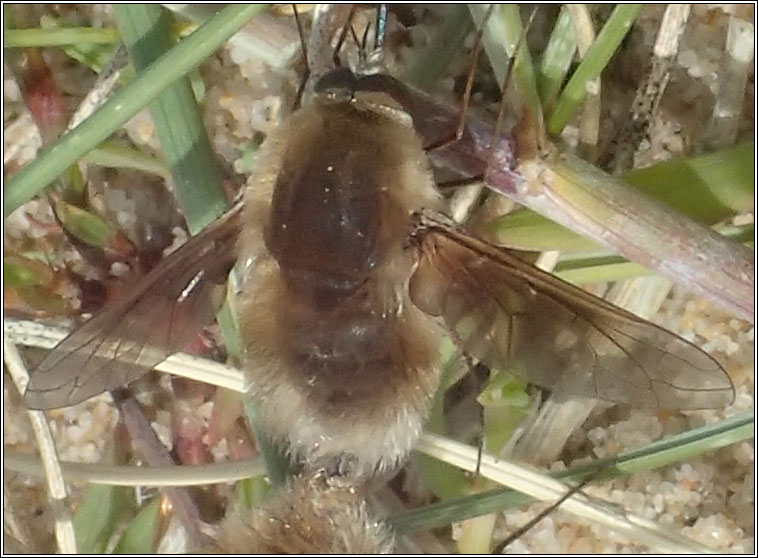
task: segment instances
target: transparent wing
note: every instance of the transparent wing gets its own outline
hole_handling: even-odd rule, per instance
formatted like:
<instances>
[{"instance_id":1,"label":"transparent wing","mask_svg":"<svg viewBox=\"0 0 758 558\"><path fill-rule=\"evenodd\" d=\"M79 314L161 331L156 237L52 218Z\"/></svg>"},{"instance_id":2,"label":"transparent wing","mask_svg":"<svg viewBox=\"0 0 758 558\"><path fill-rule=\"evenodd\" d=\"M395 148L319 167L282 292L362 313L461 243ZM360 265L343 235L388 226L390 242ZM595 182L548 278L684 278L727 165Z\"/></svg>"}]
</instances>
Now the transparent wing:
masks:
<instances>
[{"instance_id":1,"label":"transparent wing","mask_svg":"<svg viewBox=\"0 0 758 558\"><path fill-rule=\"evenodd\" d=\"M213 319L214 309L211 292L213 286L224 280L234 260L239 208L235 207L200 234L192 238L144 277L127 293L61 341L33 372L24 397L28 408L47 409L73 405L105 391L130 383L157 365L170 354L181 349Z\"/></svg>"},{"instance_id":2,"label":"transparent wing","mask_svg":"<svg viewBox=\"0 0 758 558\"><path fill-rule=\"evenodd\" d=\"M417 226L411 238L419 253L418 267L410 281L410 297L422 311L443 319L453 339L463 351L492 367L508 370L531 382L563 393L586 396L642 407L693 409L724 407L733 401L734 391L728 375L714 359L694 345L674 334L531 266L508 252L466 234L443 216L427 211L416 216Z\"/></svg>"}]
</instances>

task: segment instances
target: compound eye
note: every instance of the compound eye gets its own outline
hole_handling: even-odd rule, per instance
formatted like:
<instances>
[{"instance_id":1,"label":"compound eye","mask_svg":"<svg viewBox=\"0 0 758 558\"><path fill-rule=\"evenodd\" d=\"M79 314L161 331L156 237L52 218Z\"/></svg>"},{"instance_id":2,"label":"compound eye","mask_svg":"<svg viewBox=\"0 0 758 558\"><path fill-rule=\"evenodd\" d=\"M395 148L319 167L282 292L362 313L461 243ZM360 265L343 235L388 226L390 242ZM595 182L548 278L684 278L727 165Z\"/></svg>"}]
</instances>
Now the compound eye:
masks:
<instances>
[{"instance_id":1,"label":"compound eye","mask_svg":"<svg viewBox=\"0 0 758 558\"><path fill-rule=\"evenodd\" d=\"M333 96L343 98L343 97L352 98L356 87L357 81L355 76L351 70L345 67L341 67L330 71L320 78L315 86L315 93L324 93Z\"/></svg>"}]
</instances>

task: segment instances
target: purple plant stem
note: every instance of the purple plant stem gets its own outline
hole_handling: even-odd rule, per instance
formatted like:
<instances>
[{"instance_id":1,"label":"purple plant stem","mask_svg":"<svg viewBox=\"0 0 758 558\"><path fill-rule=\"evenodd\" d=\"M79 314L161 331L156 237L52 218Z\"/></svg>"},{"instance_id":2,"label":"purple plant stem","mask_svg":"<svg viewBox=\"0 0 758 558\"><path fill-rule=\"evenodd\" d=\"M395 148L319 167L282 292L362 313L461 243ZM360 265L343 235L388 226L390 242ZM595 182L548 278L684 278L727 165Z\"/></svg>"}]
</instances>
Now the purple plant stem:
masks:
<instances>
[{"instance_id":1,"label":"purple plant stem","mask_svg":"<svg viewBox=\"0 0 758 558\"><path fill-rule=\"evenodd\" d=\"M491 124L469 117L461 140L429 153L434 161L465 176L483 176L489 188L582 235L633 261L660 273L683 287L703 295L752 323L754 319L754 274L753 253L742 245L731 241L576 157L551 148L539 156L519 158L513 138L500 137L494 150L490 149L494 128ZM389 93L412 117L416 127L426 144L436 144L454 134L459 116L459 110L442 104L386 75L375 75L362 78L361 87Z\"/></svg>"},{"instance_id":2,"label":"purple plant stem","mask_svg":"<svg viewBox=\"0 0 758 558\"><path fill-rule=\"evenodd\" d=\"M149 465L155 467L176 465L170 454L160 441L155 433L137 401L125 389L113 390L113 396L130 436L134 442L136 448ZM173 510L184 526L191 545L195 548L201 548L207 541L201 530L201 521L199 511L186 488L164 487L165 494L170 500Z\"/></svg>"}]
</instances>

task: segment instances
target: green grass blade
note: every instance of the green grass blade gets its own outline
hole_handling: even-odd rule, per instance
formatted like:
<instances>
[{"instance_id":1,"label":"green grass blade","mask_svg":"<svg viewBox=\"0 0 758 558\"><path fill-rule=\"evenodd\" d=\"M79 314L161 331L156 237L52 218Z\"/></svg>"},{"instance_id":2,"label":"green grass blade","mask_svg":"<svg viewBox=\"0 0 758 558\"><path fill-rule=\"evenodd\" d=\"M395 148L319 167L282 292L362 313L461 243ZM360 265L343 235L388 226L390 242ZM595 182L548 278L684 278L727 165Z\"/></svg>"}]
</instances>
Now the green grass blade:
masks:
<instances>
[{"instance_id":1,"label":"green grass blade","mask_svg":"<svg viewBox=\"0 0 758 558\"><path fill-rule=\"evenodd\" d=\"M161 520L161 497L156 497L150 503L143 507L127 527L115 547L113 553L135 555L156 553L156 545L159 535Z\"/></svg>"},{"instance_id":2,"label":"green grass blade","mask_svg":"<svg viewBox=\"0 0 758 558\"><path fill-rule=\"evenodd\" d=\"M78 550L84 554L102 553L120 521L130 514L134 508L133 491L126 487L118 487L92 484L86 488L84 498L74 517L74 526L76 534Z\"/></svg>"},{"instance_id":3,"label":"green grass blade","mask_svg":"<svg viewBox=\"0 0 758 558\"><path fill-rule=\"evenodd\" d=\"M499 84L502 85L508 70L509 57L513 55L523 29L519 8L515 5L502 5L497 7L484 27L483 44L484 48ZM520 100L529 106L533 114L541 116L542 112L537 91L536 78L529 50L523 44L516 56L512 79L513 85L519 93ZM487 11L487 5L472 4L468 6L475 23L480 27Z\"/></svg>"},{"instance_id":4,"label":"green grass blade","mask_svg":"<svg viewBox=\"0 0 758 558\"><path fill-rule=\"evenodd\" d=\"M173 176L177 197L187 219L191 234L195 234L221 215L227 207L220 170L204 127L203 121L188 78L183 76L165 89L148 107L167 163ZM159 6L147 4L121 4L115 6L115 14L133 63L138 72L143 72L150 64L173 47L173 23L171 15Z\"/></svg>"},{"instance_id":5,"label":"green grass blade","mask_svg":"<svg viewBox=\"0 0 758 558\"><path fill-rule=\"evenodd\" d=\"M93 44L118 44L122 37L117 29L105 28L67 27L55 29L19 29L5 30L3 38L3 46L7 48L42 47L59 46L88 43Z\"/></svg>"},{"instance_id":6,"label":"green grass blade","mask_svg":"<svg viewBox=\"0 0 758 558\"><path fill-rule=\"evenodd\" d=\"M755 160L755 142L751 141L703 156L688 158L678 158L643 169L635 170L624 175L624 180L636 188L649 194L670 206L678 209L694 219L711 225L736 213L752 212L754 208L755 190L754 164Z\"/></svg>"},{"instance_id":7,"label":"green grass blade","mask_svg":"<svg viewBox=\"0 0 758 558\"><path fill-rule=\"evenodd\" d=\"M754 412L745 412L725 420L658 441L639 449L625 452L614 458L595 461L587 465L566 470L553 475L557 478L579 479L602 470L605 477L621 476L671 464L742 441L752 439L754 430ZM508 489L499 489L432 505L390 517L388 522L396 532L403 533L446 526L454 522L522 505L531 501L530 497Z\"/></svg>"},{"instance_id":8,"label":"green grass blade","mask_svg":"<svg viewBox=\"0 0 758 558\"><path fill-rule=\"evenodd\" d=\"M540 69L537 77L540 96L544 110L550 111L556 100L576 52L577 46L575 29L567 7L563 7L555 24L541 62Z\"/></svg>"},{"instance_id":9,"label":"green grass blade","mask_svg":"<svg viewBox=\"0 0 758 558\"><path fill-rule=\"evenodd\" d=\"M556 105L555 109L548 119L548 132L552 135L559 135L565 126L573 117L586 96L586 86L588 82L599 76L633 24L642 6L638 4L629 4L617 6L562 92Z\"/></svg>"},{"instance_id":10,"label":"green grass blade","mask_svg":"<svg viewBox=\"0 0 758 558\"><path fill-rule=\"evenodd\" d=\"M135 170L159 176L168 179L171 175L170 171L163 160L147 154L125 145L106 141L85 155L82 159L89 164L112 168Z\"/></svg>"},{"instance_id":11,"label":"green grass blade","mask_svg":"<svg viewBox=\"0 0 758 558\"><path fill-rule=\"evenodd\" d=\"M604 478L617 477L654 469L683 461L752 438L754 434L754 411L747 411L724 420L659 440L641 448L624 452L617 457L602 459L584 466L565 471L561 474L562 478L580 479L599 470L604 471Z\"/></svg>"},{"instance_id":12,"label":"green grass blade","mask_svg":"<svg viewBox=\"0 0 758 558\"><path fill-rule=\"evenodd\" d=\"M5 184L4 218L42 190L77 160L104 140L176 80L198 65L246 23L248 19L264 9L265 5L253 4L249 5L233 5L226 8L150 66L134 81L117 93L95 113L67 134L9 180Z\"/></svg>"}]
</instances>

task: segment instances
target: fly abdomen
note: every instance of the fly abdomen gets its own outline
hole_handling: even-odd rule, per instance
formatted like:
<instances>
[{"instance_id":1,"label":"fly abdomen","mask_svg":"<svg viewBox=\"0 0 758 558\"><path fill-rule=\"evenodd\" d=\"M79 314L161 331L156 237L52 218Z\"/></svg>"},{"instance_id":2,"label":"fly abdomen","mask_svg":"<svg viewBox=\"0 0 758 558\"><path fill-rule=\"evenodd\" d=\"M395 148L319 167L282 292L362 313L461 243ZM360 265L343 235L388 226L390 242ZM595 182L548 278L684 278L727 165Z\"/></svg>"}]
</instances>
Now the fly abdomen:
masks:
<instances>
[{"instance_id":1,"label":"fly abdomen","mask_svg":"<svg viewBox=\"0 0 758 558\"><path fill-rule=\"evenodd\" d=\"M393 348L396 344L391 322L372 312L352 312L325 319L314 321L302 321L288 328L289 353L295 373L301 375L300 381L313 404L323 403L327 408L339 413L358 406L365 406L367 401L386 385L387 379L401 364L397 354L393 356Z\"/></svg>"},{"instance_id":2,"label":"fly abdomen","mask_svg":"<svg viewBox=\"0 0 758 558\"><path fill-rule=\"evenodd\" d=\"M356 366L357 362L363 360L372 361L382 359L387 352L387 338L385 321L371 314L356 314L349 316L341 316L335 320L323 320L316 323L300 323L291 330L291 344L293 353L303 364L320 363L338 370Z\"/></svg>"}]
</instances>

